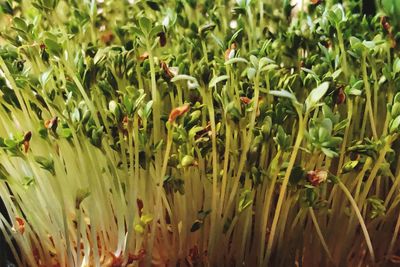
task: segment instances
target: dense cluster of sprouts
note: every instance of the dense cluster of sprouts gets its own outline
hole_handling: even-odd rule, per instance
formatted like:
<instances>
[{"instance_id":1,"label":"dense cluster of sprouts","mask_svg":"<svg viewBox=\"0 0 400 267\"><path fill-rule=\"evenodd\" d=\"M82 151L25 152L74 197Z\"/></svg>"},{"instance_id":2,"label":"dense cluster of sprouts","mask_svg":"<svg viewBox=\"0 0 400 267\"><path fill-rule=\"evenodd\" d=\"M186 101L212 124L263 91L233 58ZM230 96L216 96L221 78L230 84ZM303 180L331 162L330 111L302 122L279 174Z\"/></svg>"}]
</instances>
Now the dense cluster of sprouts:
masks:
<instances>
[{"instance_id":1,"label":"dense cluster of sprouts","mask_svg":"<svg viewBox=\"0 0 400 267\"><path fill-rule=\"evenodd\" d=\"M0 215L0 228L19 266L294 266L386 266L400 262L400 140L400 62L396 39L397 19L394 14L400 8L385 1L376 17L360 15L360 1L302 1L295 15L290 1L208 0L144 1L0 0L0 197L5 202L6 212Z\"/></svg>"}]
</instances>

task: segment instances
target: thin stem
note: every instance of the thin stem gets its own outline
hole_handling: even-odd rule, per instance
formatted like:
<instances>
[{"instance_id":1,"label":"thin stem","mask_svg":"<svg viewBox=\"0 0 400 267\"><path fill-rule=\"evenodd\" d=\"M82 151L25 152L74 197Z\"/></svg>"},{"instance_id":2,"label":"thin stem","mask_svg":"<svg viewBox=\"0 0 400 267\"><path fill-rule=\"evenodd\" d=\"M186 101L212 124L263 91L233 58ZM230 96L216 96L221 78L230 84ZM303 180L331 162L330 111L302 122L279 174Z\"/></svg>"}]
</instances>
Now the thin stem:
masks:
<instances>
[{"instance_id":1,"label":"thin stem","mask_svg":"<svg viewBox=\"0 0 400 267\"><path fill-rule=\"evenodd\" d=\"M268 188L269 189L264 191L266 195L264 199L264 204L261 221L261 241L259 253L258 258L258 265L261 266L263 258L262 255L264 254L265 244L265 239L270 211L271 203L272 196L274 191L277 178L278 175L280 170L280 164L281 150L278 150L278 151L275 157L272 161L271 164L272 180Z\"/></svg>"},{"instance_id":2,"label":"thin stem","mask_svg":"<svg viewBox=\"0 0 400 267\"><path fill-rule=\"evenodd\" d=\"M346 80L348 80L349 71L348 66L346 54L346 50L344 45L343 34L341 30L339 25L336 27L339 44L342 60L343 72L345 76Z\"/></svg>"},{"instance_id":3,"label":"thin stem","mask_svg":"<svg viewBox=\"0 0 400 267\"><path fill-rule=\"evenodd\" d=\"M359 221L360 225L362 229L369 252L373 263L375 262L375 256L371 240L366 226L363 218L355 201L350 192L344 184L340 181L339 181L338 185L342 190L345 194L353 208Z\"/></svg>"},{"instance_id":4,"label":"thin stem","mask_svg":"<svg viewBox=\"0 0 400 267\"><path fill-rule=\"evenodd\" d=\"M299 127L297 136L295 144L293 148L291 157L289 161L281 187L277 204L271 228L270 236L269 236L266 254L264 262L264 265L267 265L269 261L271 255L275 233L283 202L287 187L289 180L290 175L294 166L295 161L301 144L304 136L304 131L305 123L309 117L307 113L304 118L299 112Z\"/></svg>"},{"instance_id":5,"label":"thin stem","mask_svg":"<svg viewBox=\"0 0 400 267\"><path fill-rule=\"evenodd\" d=\"M398 239L398 235L400 227L400 212L399 214L396 223L392 238L388 249L387 255L390 257L393 251L394 246L396 242Z\"/></svg>"},{"instance_id":6,"label":"thin stem","mask_svg":"<svg viewBox=\"0 0 400 267\"><path fill-rule=\"evenodd\" d=\"M378 140L377 130L376 129L376 125L373 113L373 109L371 101L371 92L370 85L368 80L368 76L366 62L366 58L367 56L365 51L362 57L362 65L361 63L364 84L366 92L366 105L369 109L364 112L368 112L372 130L373 136L375 140Z\"/></svg>"},{"instance_id":7,"label":"thin stem","mask_svg":"<svg viewBox=\"0 0 400 267\"><path fill-rule=\"evenodd\" d=\"M229 214L229 211L233 204L239 184L240 178L244 167L246 162L247 155L253 135L253 131L256 117L259 99L259 83L260 75L261 74L257 73L255 80L253 103L253 110L249 126L243 147L242 153L240 158L236 176L232 187L231 192L226 208L226 212L222 221L223 226Z\"/></svg>"},{"instance_id":8,"label":"thin stem","mask_svg":"<svg viewBox=\"0 0 400 267\"><path fill-rule=\"evenodd\" d=\"M310 215L312 219L314 225L316 229L317 234L324 249L327 254L329 259L333 262L333 259L326 242L324 238L322 233L315 215L314 211L312 207L309 208Z\"/></svg>"},{"instance_id":9,"label":"thin stem","mask_svg":"<svg viewBox=\"0 0 400 267\"><path fill-rule=\"evenodd\" d=\"M341 147L339 161L337 173L337 175L340 175L342 166L345 158L345 154L347 143L348 138L349 136L349 132L353 114L353 103L351 99L348 99L347 102L347 119L348 121L345 130Z\"/></svg>"},{"instance_id":10,"label":"thin stem","mask_svg":"<svg viewBox=\"0 0 400 267\"><path fill-rule=\"evenodd\" d=\"M207 104L209 112L211 127L212 151L212 163L213 169L212 192L212 202L211 209L212 207L211 222L210 233L211 235L209 245L209 252L213 254L213 249L215 238L215 233L214 229L216 228L217 210L218 186L218 172L219 174L218 167L217 151L216 136L216 132L215 115L212 97L212 93L210 89L210 94L206 95Z\"/></svg>"}]
</instances>

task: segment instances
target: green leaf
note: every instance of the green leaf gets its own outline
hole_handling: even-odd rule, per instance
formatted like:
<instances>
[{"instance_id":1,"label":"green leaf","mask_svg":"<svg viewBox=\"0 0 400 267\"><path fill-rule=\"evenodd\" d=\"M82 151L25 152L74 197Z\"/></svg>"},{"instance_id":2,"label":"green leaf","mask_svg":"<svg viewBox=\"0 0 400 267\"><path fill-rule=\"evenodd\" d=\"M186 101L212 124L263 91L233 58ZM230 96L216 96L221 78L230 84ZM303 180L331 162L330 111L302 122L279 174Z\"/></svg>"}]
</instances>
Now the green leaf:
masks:
<instances>
[{"instance_id":1,"label":"green leaf","mask_svg":"<svg viewBox=\"0 0 400 267\"><path fill-rule=\"evenodd\" d=\"M342 173L347 173L352 171L356 168L359 163L359 161L355 160L354 161L350 161L345 163L342 168Z\"/></svg>"},{"instance_id":2,"label":"green leaf","mask_svg":"<svg viewBox=\"0 0 400 267\"><path fill-rule=\"evenodd\" d=\"M332 158L336 157L339 155L336 152L330 149L322 147L321 150L327 157Z\"/></svg>"},{"instance_id":3,"label":"green leaf","mask_svg":"<svg viewBox=\"0 0 400 267\"><path fill-rule=\"evenodd\" d=\"M153 216L150 214L143 214L140 218L141 222L145 225L146 225L153 221Z\"/></svg>"},{"instance_id":4,"label":"green leaf","mask_svg":"<svg viewBox=\"0 0 400 267\"><path fill-rule=\"evenodd\" d=\"M389 127L389 133L391 133L391 134L399 131L400 129L400 116L399 116L394 119L394 120L390 122Z\"/></svg>"},{"instance_id":5,"label":"green leaf","mask_svg":"<svg viewBox=\"0 0 400 267\"><path fill-rule=\"evenodd\" d=\"M220 82L228 79L229 77L227 75L223 75L221 76L215 77L210 81L209 86L211 88L215 86L216 86L216 84Z\"/></svg>"},{"instance_id":6,"label":"green leaf","mask_svg":"<svg viewBox=\"0 0 400 267\"><path fill-rule=\"evenodd\" d=\"M148 118L150 115L152 110L153 100L149 100L151 101L147 102L143 109L143 116L144 118Z\"/></svg>"},{"instance_id":7,"label":"green leaf","mask_svg":"<svg viewBox=\"0 0 400 267\"><path fill-rule=\"evenodd\" d=\"M361 55L364 48L364 47L361 41L357 38L353 36L352 35L349 39L350 44L351 48L356 54L358 56L360 56Z\"/></svg>"},{"instance_id":8,"label":"green leaf","mask_svg":"<svg viewBox=\"0 0 400 267\"><path fill-rule=\"evenodd\" d=\"M243 28L239 28L232 36L228 44L229 45L233 43L241 32L243 31Z\"/></svg>"},{"instance_id":9,"label":"green leaf","mask_svg":"<svg viewBox=\"0 0 400 267\"><path fill-rule=\"evenodd\" d=\"M7 180L7 178L9 175L8 171L6 170L4 166L0 163L0 180Z\"/></svg>"},{"instance_id":10,"label":"green leaf","mask_svg":"<svg viewBox=\"0 0 400 267\"><path fill-rule=\"evenodd\" d=\"M245 59L240 57L234 58L236 57L232 58L228 60L223 64L228 65L229 65L237 63L243 63L248 64L249 62Z\"/></svg>"},{"instance_id":11,"label":"green leaf","mask_svg":"<svg viewBox=\"0 0 400 267\"><path fill-rule=\"evenodd\" d=\"M198 132L200 132L205 128L200 126L196 126L192 128L189 131L188 135L190 140L194 140L194 138Z\"/></svg>"},{"instance_id":12,"label":"green leaf","mask_svg":"<svg viewBox=\"0 0 400 267\"><path fill-rule=\"evenodd\" d=\"M393 73L396 74L400 72L400 58L396 58L393 64Z\"/></svg>"},{"instance_id":13,"label":"green leaf","mask_svg":"<svg viewBox=\"0 0 400 267\"><path fill-rule=\"evenodd\" d=\"M181 166L184 167L186 167L192 165L194 161L194 157L190 155L186 155L182 158L181 162Z\"/></svg>"},{"instance_id":14,"label":"green leaf","mask_svg":"<svg viewBox=\"0 0 400 267\"><path fill-rule=\"evenodd\" d=\"M376 218L376 217L385 215L386 211L386 207L384 205L384 201L376 196L373 196L367 199L367 200L369 204L371 204L370 216L368 216L372 219Z\"/></svg>"},{"instance_id":15,"label":"green leaf","mask_svg":"<svg viewBox=\"0 0 400 267\"><path fill-rule=\"evenodd\" d=\"M149 34L150 38L153 38L159 34L159 33L164 31L164 29L162 25L158 25L156 26L152 29L151 30Z\"/></svg>"},{"instance_id":16,"label":"green leaf","mask_svg":"<svg viewBox=\"0 0 400 267\"><path fill-rule=\"evenodd\" d=\"M308 111L312 110L315 106L327 92L329 88L329 82L323 82L323 83L319 85L319 86L311 91L309 95L305 101L306 109Z\"/></svg>"},{"instance_id":17,"label":"green leaf","mask_svg":"<svg viewBox=\"0 0 400 267\"><path fill-rule=\"evenodd\" d=\"M362 43L364 46L365 47L370 50L374 49L375 47L376 46L374 41L368 41L364 40Z\"/></svg>"},{"instance_id":18,"label":"green leaf","mask_svg":"<svg viewBox=\"0 0 400 267\"><path fill-rule=\"evenodd\" d=\"M336 80L342 72L342 69L340 69L336 70L333 74L332 72L332 75L331 75L334 80Z\"/></svg>"},{"instance_id":19,"label":"green leaf","mask_svg":"<svg viewBox=\"0 0 400 267\"><path fill-rule=\"evenodd\" d=\"M60 56L62 52L62 47L55 41L51 39L47 38L44 41L45 44L48 51L52 54L56 56Z\"/></svg>"},{"instance_id":20,"label":"green leaf","mask_svg":"<svg viewBox=\"0 0 400 267\"><path fill-rule=\"evenodd\" d=\"M333 19L334 19L336 24L346 21L347 19L345 12L342 5L341 4L337 4L333 6L332 7L331 9L335 15Z\"/></svg>"},{"instance_id":21,"label":"green leaf","mask_svg":"<svg viewBox=\"0 0 400 267\"><path fill-rule=\"evenodd\" d=\"M48 81L50 80L53 69L51 68L41 74L39 78L39 81L43 88L44 87L45 87Z\"/></svg>"},{"instance_id":22,"label":"green leaf","mask_svg":"<svg viewBox=\"0 0 400 267\"><path fill-rule=\"evenodd\" d=\"M275 143L278 144L280 150L285 151L289 150L291 143L290 136L286 134L284 130L280 124L278 127L278 128L276 136L274 139Z\"/></svg>"},{"instance_id":23,"label":"green leaf","mask_svg":"<svg viewBox=\"0 0 400 267\"><path fill-rule=\"evenodd\" d=\"M262 69L265 66L269 64L273 64L276 62L274 61L273 60L266 57L262 57L259 61L258 69Z\"/></svg>"},{"instance_id":24,"label":"green leaf","mask_svg":"<svg viewBox=\"0 0 400 267\"><path fill-rule=\"evenodd\" d=\"M57 133L60 137L65 138L67 139L72 138L72 130L69 128L64 128L61 127L57 128Z\"/></svg>"},{"instance_id":25,"label":"green leaf","mask_svg":"<svg viewBox=\"0 0 400 267\"><path fill-rule=\"evenodd\" d=\"M400 92L396 94L393 101L395 102L399 102L400 104Z\"/></svg>"},{"instance_id":26,"label":"green leaf","mask_svg":"<svg viewBox=\"0 0 400 267\"><path fill-rule=\"evenodd\" d=\"M391 111L391 116L392 118L396 118L396 117L400 116L400 102L397 102L393 104Z\"/></svg>"},{"instance_id":27,"label":"green leaf","mask_svg":"<svg viewBox=\"0 0 400 267\"><path fill-rule=\"evenodd\" d=\"M195 83L198 83L196 78L193 77L188 75L182 74L181 74L174 76L171 80L171 82L175 82L184 80L188 80Z\"/></svg>"},{"instance_id":28,"label":"green leaf","mask_svg":"<svg viewBox=\"0 0 400 267\"><path fill-rule=\"evenodd\" d=\"M123 98L123 103L126 110L128 114L132 114L131 113L133 109L133 105L131 100L128 95L125 95Z\"/></svg>"},{"instance_id":29,"label":"green leaf","mask_svg":"<svg viewBox=\"0 0 400 267\"><path fill-rule=\"evenodd\" d=\"M277 97L281 97L288 98L294 101L296 101L296 98L293 93L290 92L285 90L272 90L268 93L270 94Z\"/></svg>"},{"instance_id":30,"label":"green leaf","mask_svg":"<svg viewBox=\"0 0 400 267\"><path fill-rule=\"evenodd\" d=\"M352 88L350 90L349 88L348 94L351 95L356 96L360 96L362 93L362 91L358 89Z\"/></svg>"},{"instance_id":31,"label":"green leaf","mask_svg":"<svg viewBox=\"0 0 400 267\"><path fill-rule=\"evenodd\" d=\"M13 15L14 12L12 7L12 3L9 1L4 1L0 2L0 12L3 12L10 15Z\"/></svg>"},{"instance_id":32,"label":"green leaf","mask_svg":"<svg viewBox=\"0 0 400 267\"><path fill-rule=\"evenodd\" d=\"M252 55L250 55L250 61L253 67L253 68L258 69L259 65L259 61L256 56Z\"/></svg>"},{"instance_id":33,"label":"green leaf","mask_svg":"<svg viewBox=\"0 0 400 267\"><path fill-rule=\"evenodd\" d=\"M266 64L268 65L264 65L260 70L260 72L267 72L274 69L277 69L279 66L275 64Z\"/></svg>"},{"instance_id":34,"label":"green leaf","mask_svg":"<svg viewBox=\"0 0 400 267\"><path fill-rule=\"evenodd\" d=\"M143 33L148 34L149 34L152 28L152 23L149 19L145 17L141 17L139 20L139 25Z\"/></svg>"},{"instance_id":35,"label":"green leaf","mask_svg":"<svg viewBox=\"0 0 400 267\"><path fill-rule=\"evenodd\" d=\"M131 112L135 112L144 100L146 96L146 94L141 91L141 93L137 99L136 100L132 107ZM142 90L141 88L139 91ZM152 106L152 101L151 104Z\"/></svg>"},{"instance_id":36,"label":"green leaf","mask_svg":"<svg viewBox=\"0 0 400 267\"><path fill-rule=\"evenodd\" d=\"M78 209L80 208L80 206L84 199L85 199L90 196L91 192L90 192L89 188L84 188L86 189L79 189L77 192L75 202L75 208Z\"/></svg>"},{"instance_id":37,"label":"green leaf","mask_svg":"<svg viewBox=\"0 0 400 267\"><path fill-rule=\"evenodd\" d=\"M55 175L55 172L54 163L53 159L44 157L42 156L37 156L36 155L35 160L41 167L42 168L48 171L52 174Z\"/></svg>"},{"instance_id":38,"label":"green leaf","mask_svg":"<svg viewBox=\"0 0 400 267\"><path fill-rule=\"evenodd\" d=\"M323 127L319 127L318 132L318 140L319 142L323 142L329 138L330 134L329 130L328 129Z\"/></svg>"},{"instance_id":39,"label":"green leaf","mask_svg":"<svg viewBox=\"0 0 400 267\"><path fill-rule=\"evenodd\" d=\"M342 130L348 125L349 121L348 119L345 119L341 121L335 125L333 130L335 131L333 132L337 132Z\"/></svg>"},{"instance_id":40,"label":"green leaf","mask_svg":"<svg viewBox=\"0 0 400 267\"><path fill-rule=\"evenodd\" d=\"M4 142L5 146L6 144L7 149L14 149L18 144L17 142L12 139L5 139Z\"/></svg>"},{"instance_id":41,"label":"green leaf","mask_svg":"<svg viewBox=\"0 0 400 267\"><path fill-rule=\"evenodd\" d=\"M226 107L226 115L229 115L230 119L231 119L236 122L238 122L242 116L241 112L236 106L234 101L230 101Z\"/></svg>"},{"instance_id":42,"label":"green leaf","mask_svg":"<svg viewBox=\"0 0 400 267\"><path fill-rule=\"evenodd\" d=\"M199 29L199 34L204 37L207 33L214 30L216 26L216 24L212 23L207 23L209 24L202 25Z\"/></svg>"},{"instance_id":43,"label":"green leaf","mask_svg":"<svg viewBox=\"0 0 400 267\"><path fill-rule=\"evenodd\" d=\"M248 67L250 68L247 68L247 76L249 80L253 80L255 76L257 71L256 70L256 69L252 67Z\"/></svg>"},{"instance_id":44,"label":"green leaf","mask_svg":"<svg viewBox=\"0 0 400 267\"><path fill-rule=\"evenodd\" d=\"M251 197L251 190L245 190L240 194L239 201L238 212L240 213L242 212L247 208L253 203L253 199Z\"/></svg>"},{"instance_id":45,"label":"green leaf","mask_svg":"<svg viewBox=\"0 0 400 267\"><path fill-rule=\"evenodd\" d=\"M22 19L18 17L14 17L13 22L16 28L26 33L27 33L28 29L28 25L26 24L25 20Z\"/></svg>"},{"instance_id":46,"label":"green leaf","mask_svg":"<svg viewBox=\"0 0 400 267\"><path fill-rule=\"evenodd\" d=\"M145 230L143 226L140 224L136 224L134 227L135 232L142 234L143 234Z\"/></svg>"}]
</instances>

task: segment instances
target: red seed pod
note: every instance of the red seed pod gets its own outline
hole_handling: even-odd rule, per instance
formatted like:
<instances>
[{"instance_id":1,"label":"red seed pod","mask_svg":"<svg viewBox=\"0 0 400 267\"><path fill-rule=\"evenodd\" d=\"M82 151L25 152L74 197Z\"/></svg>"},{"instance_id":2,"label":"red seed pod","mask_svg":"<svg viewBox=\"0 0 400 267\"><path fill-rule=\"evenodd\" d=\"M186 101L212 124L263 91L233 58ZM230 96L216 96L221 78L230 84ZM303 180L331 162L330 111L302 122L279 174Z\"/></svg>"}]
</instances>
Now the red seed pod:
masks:
<instances>
[{"instance_id":1,"label":"red seed pod","mask_svg":"<svg viewBox=\"0 0 400 267\"><path fill-rule=\"evenodd\" d=\"M121 255L117 256L113 253L110 252L110 256L112 257L111 267L121 267L123 262L123 257L122 259Z\"/></svg>"},{"instance_id":2,"label":"red seed pod","mask_svg":"<svg viewBox=\"0 0 400 267\"><path fill-rule=\"evenodd\" d=\"M382 16L380 20L381 24L384 29L390 33L391 31L391 26L389 22L387 21L387 17L383 16Z\"/></svg>"},{"instance_id":3,"label":"red seed pod","mask_svg":"<svg viewBox=\"0 0 400 267\"><path fill-rule=\"evenodd\" d=\"M159 43L161 47L164 47L166 45L167 41L166 35L165 32L161 32L156 35L159 37Z\"/></svg>"},{"instance_id":4,"label":"red seed pod","mask_svg":"<svg viewBox=\"0 0 400 267\"><path fill-rule=\"evenodd\" d=\"M344 103L346 99L346 96L344 92L343 87L340 87L338 90L336 98L336 104L338 104L339 105Z\"/></svg>"},{"instance_id":5,"label":"red seed pod","mask_svg":"<svg viewBox=\"0 0 400 267\"><path fill-rule=\"evenodd\" d=\"M140 249L137 254L129 254L128 259L128 264L130 264L134 262L135 261L139 261L143 260L146 254L146 253L145 249Z\"/></svg>"},{"instance_id":6,"label":"red seed pod","mask_svg":"<svg viewBox=\"0 0 400 267\"><path fill-rule=\"evenodd\" d=\"M147 52L145 52L139 56L139 60L142 61L143 61L149 57L149 53Z\"/></svg>"},{"instance_id":7,"label":"red seed pod","mask_svg":"<svg viewBox=\"0 0 400 267\"><path fill-rule=\"evenodd\" d=\"M173 122L177 119L176 118L182 115L188 111L189 111L190 107L190 105L188 104L184 104L183 106L175 108L171 111L169 117L168 122L172 123Z\"/></svg>"},{"instance_id":8,"label":"red seed pod","mask_svg":"<svg viewBox=\"0 0 400 267\"><path fill-rule=\"evenodd\" d=\"M58 117L55 117L46 121L45 122L45 128L49 129L56 130L58 123Z\"/></svg>"},{"instance_id":9,"label":"red seed pod","mask_svg":"<svg viewBox=\"0 0 400 267\"><path fill-rule=\"evenodd\" d=\"M251 99L247 97L240 97L241 102L246 105L250 103L251 101Z\"/></svg>"},{"instance_id":10,"label":"red seed pod","mask_svg":"<svg viewBox=\"0 0 400 267\"><path fill-rule=\"evenodd\" d=\"M28 141L29 142L30 141L32 136L32 132L30 131L29 131L25 133L24 137L24 141Z\"/></svg>"},{"instance_id":11,"label":"red seed pod","mask_svg":"<svg viewBox=\"0 0 400 267\"><path fill-rule=\"evenodd\" d=\"M327 49L328 47L328 49L332 47L332 43L331 40L326 40L326 41L322 43Z\"/></svg>"},{"instance_id":12,"label":"red seed pod","mask_svg":"<svg viewBox=\"0 0 400 267\"><path fill-rule=\"evenodd\" d=\"M29 141L23 141L24 151L26 154L28 152L29 148Z\"/></svg>"},{"instance_id":13,"label":"red seed pod","mask_svg":"<svg viewBox=\"0 0 400 267\"><path fill-rule=\"evenodd\" d=\"M233 43L229 46L231 47L227 49L224 54L224 57L226 61L234 57L237 46L236 43Z\"/></svg>"},{"instance_id":14,"label":"red seed pod","mask_svg":"<svg viewBox=\"0 0 400 267\"><path fill-rule=\"evenodd\" d=\"M137 205L139 216L142 216L142 212L144 205L142 200L138 198L136 201L137 203Z\"/></svg>"},{"instance_id":15,"label":"red seed pod","mask_svg":"<svg viewBox=\"0 0 400 267\"><path fill-rule=\"evenodd\" d=\"M317 186L322 183L326 181L328 176L328 172L324 170L311 170L313 171L309 171L307 174L308 179L313 186Z\"/></svg>"},{"instance_id":16,"label":"red seed pod","mask_svg":"<svg viewBox=\"0 0 400 267\"><path fill-rule=\"evenodd\" d=\"M168 78L171 79L175 76L171 71L167 64L163 61L160 62L161 67Z\"/></svg>"},{"instance_id":17,"label":"red seed pod","mask_svg":"<svg viewBox=\"0 0 400 267\"><path fill-rule=\"evenodd\" d=\"M104 32L100 37L101 41L107 45L110 45L115 38L114 34L110 31L106 31L108 32Z\"/></svg>"},{"instance_id":18,"label":"red seed pod","mask_svg":"<svg viewBox=\"0 0 400 267\"><path fill-rule=\"evenodd\" d=\"M15 218L16 222L16 227L17 225L16 231L20 233L20 234L24 234L25 230L25 222L22 218L18 217Z\"/></svg>"}]
</instances>

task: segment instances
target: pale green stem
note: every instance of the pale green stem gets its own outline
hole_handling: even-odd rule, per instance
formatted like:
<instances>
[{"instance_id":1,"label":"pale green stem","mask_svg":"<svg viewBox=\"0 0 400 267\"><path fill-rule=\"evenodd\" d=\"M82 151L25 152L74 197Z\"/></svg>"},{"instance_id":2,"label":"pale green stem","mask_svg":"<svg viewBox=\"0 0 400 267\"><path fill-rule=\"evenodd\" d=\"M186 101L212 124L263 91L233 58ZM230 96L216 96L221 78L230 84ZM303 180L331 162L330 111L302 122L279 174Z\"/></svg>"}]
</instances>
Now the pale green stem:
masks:
<instances>
[{"instance_id":1,"label":"pale green stem","mask_svg":"<svg viewBox=\"0 0 400 267\"><path fill-rule=\"evenodd\" d=\"M304 136L305 124L308 118L308 114L306 114L304 118L299 112L299 127L297 136L295 144L293 148L291 157L289 161L281 187L277 204L272 224L271 229L270 235L268 241L267 249L265 258L264 265L268 265L269 260L271 255L277 225L286 191L289 180L290 175L294 166L295 161L301 144Z\"/></svg>"},{"instance_id":2,"label":"pale green stem","mask_svg":"<svg viewBox=\"0 0 400 267\"><path fill-rule=\"evenodd\" d=\"M324 238L322 233L315 215L314 211L312 207L310 207L309 210L313 223L316 229L317 234L324 249L327 254L329 259L333 262L333 259L326 242Z\"/></svg>"},{"instance_id":3,"label":"pale green stem","mask_svg":"<svg viewBox=\"0 0 400 267\"><path fill-rule=\"evenodd\" d=\"M339 181L338 185L342 190L345 194L354 210L359 221L362 231L364 235L367 246L373 263L375 262L375 256L370 237L366 226L363 218L355 201L350 192L344 184L340 181Z\"/></svg>"},{"instance_id":4,"label":"pale green stem","mask_svg":"<svg viewBox=\"0 0 400 267\"><path fill-rule=\"evenodd\" d=\"M376 125L373 113L373 109L371 99L371 93L370 84L368 80L368 76L366 62L366 58L367 56L365 51L362 57L362 68L363 78L366 94L366 106L368 107L368 111L367 110L364 112L368 112L371 125L373 136L375 140L378 140L377 130L376 129Z\"/></svg>"},{"instance_id":5,"label":"pale green stem","mask_svg":"<svg viewBox=\"0 0 400 267\"><path fill-rule=\"evenodd\" d=\"M344 45L343 34L340 28L340 26L338 26L336 27L339 44L342 60L343 72L346 78L347 81L348 79L349 71L348 66L346 54L346 50Z\"/></svg>"}]
</instances>

